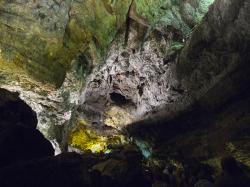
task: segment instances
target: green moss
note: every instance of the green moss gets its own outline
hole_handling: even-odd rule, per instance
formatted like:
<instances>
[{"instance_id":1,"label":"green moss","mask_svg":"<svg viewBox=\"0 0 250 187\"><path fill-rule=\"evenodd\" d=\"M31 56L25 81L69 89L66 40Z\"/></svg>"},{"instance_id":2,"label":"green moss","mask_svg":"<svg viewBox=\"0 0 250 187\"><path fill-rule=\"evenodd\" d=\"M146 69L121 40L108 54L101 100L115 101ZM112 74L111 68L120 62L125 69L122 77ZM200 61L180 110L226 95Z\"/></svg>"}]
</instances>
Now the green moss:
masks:
<instances>
[{"instance_id":1,"label":"green moss","mask_svg":"<svg viewBox=\"0 0 250 187\"><path fill-rule=\"evenodd\" d=\"M15 64L16 68L22 69L26 72L28 76L32 77L36 80L46 83L52 84L58 86L61 84L64 79L65 74L65 70L63 66L59 62L59 61L52 57L52 51L50 47L57 45L57 40L53 38L52 39L48 38L49 42L43 38L43 34L39 35L35 34L27 34L23 31L19 30L14 30L7 26L0 23L0 29L1 33L0 40L2 45L0 46L1 52L1 57L2 61L7 61L11 67L11 64ZM51 44L53 40L54 45ZM13 68L13 74L15 71Z\"/></svg>"},{"instance_id":2,"label":"green moss","mask_svg":"<svg viewBox=\"0 0 250 187\"><path fill-rule=\"evenodd\" d=\"M214 0L203 0L196 2L199 4L191 4L187 2L180 1L174 0L157 0L159 1L151 0L137 0L136 3L136 10L139 16L146 18L153 27L158 26L166 26L170 25L179 30L182 31L182 32L184 36L188 36L192 30L192 26L189 26L189 24L186 19L188 16L190 20L191 19L194 24L198 24L201 20L208 10L209 6L213 3Z\"/></svg>"},{"instance_id":3,"label":"green moss","mask_svg":"<svg viewBox=\"0 0 250 187\"><path fill-rule=\"evenodd\" d=\"M173 41L171 45L170 50L176 52L174 51L179 51L180 50L184 47L184 43L180 42Z\"/></svg>"},{"instance_id":4,"label":"green moss","mask_svg":"<svg viewBox=\"0 0 250 187\"><path fill-rule=\"evenodd\" d=\"M151 24L155 24L158 23L161 18L164 14L164 10L160 8L162 7L167 8L167 9L171 7L171 1L166 2L165 0L157 0L159 1L151 0L137 0L136 3L136 7L137 13L141 16L145 18L151 22Z\"/></svg>"},{"instance_id":5,"label":"green moss","mask_svg":"<svg viewBox=\"0 0 250 187\"><path fill-rule=\"evenodd\" d=\"M30 6L24 7L25 11L19 11L18 7L22 5L8 7L8 4L0 4L1 8L6 9L22 15L17 18L15 16L7 18L5 13L1 18L0 31L1 32L0 39L2 55L2 60L16 65L27 73L27 77L32 77L36 80L44 83L48 83L60 87L64 79L66 71L71 67L71 61L75 58L78 53L89 55L94 65L102 60L97 60L100 56L104 56L109 45L113 40L119 27L125 22L126 16L131 0L117 0L113 1L107 0L88 0L84 1L73 1L71 6L70 17L67 24L67 18L62 18L61 29L53 28L48 29L38 20L36 20L33 14L34 13ZM58 15L52 15L53 20ZM82 71L89 69L84 67L83 67Z\"/></svg>"},{"instance_id":6,"label":"green moss","mask_svg":"<svg viewBox=\"0 0 250 187\"><path fill-rule=\"evenodd\" d=\"M92 39L100 50L102 55L106 52L107 48L114 38L116 34L119 27L125 22L127 13L131 0L118 0L114 1L106 0L97 0L95 1L91 0L87 0L83 2L85 3L80 3L75 1L72 6L75 13L75 18L76 22L80 28L86 31L91 34L91 41ZM69 29L74 30L70 25ZM76 41L79 42L79 40Z\"/></svg>"}]
</instances>

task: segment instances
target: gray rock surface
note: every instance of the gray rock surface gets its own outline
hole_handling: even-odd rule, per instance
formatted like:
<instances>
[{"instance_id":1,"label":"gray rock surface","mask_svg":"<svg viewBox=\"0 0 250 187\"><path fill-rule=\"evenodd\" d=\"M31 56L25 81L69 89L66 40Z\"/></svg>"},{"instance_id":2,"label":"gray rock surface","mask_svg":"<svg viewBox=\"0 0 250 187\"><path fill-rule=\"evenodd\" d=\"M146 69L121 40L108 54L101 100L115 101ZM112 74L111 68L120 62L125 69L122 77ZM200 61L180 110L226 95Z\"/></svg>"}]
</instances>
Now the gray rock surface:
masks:
<instances>
[{"instance_id":1,"label":"gray rock surface","mask_svg":"<svg viewBox=\"0 0 250 187\"><path fill-rule=\"evenodd\" d=\"M120 35L113 43L109 51L107 59L104 65L97 69L88 79L84 90L81 95L80 100L81 108L96 113L90 120L112 126L119 129L123 126L140 119L148 113L159 106L177 102L185 90L179 90L178 86L179 86L173 71L175 67L175 58L169 61L167 61L165 57L169 54L172 43L171 39L171 33L168 33L168 37L165 37L163 33L157 32L149 32L142 44L138 46L138 37L139 33L137 29L132 27L130 32L130 36L127 47L123 45L123 35ZM118 114L125 116L119 118Z\"/></svg>"}]
</instances>

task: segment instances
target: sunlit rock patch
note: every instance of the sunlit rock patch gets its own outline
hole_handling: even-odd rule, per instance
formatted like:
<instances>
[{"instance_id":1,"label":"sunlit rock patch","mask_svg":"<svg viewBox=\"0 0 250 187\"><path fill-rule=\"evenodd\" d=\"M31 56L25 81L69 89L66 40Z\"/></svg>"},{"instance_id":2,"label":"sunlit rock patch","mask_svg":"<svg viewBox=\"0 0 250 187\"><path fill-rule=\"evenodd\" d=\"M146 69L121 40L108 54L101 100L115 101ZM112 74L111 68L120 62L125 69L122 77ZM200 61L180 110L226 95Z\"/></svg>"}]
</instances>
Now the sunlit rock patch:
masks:
<instances>
[{"instance_id":1,"label":"sunlit rock patch","mask_svg":"<svg viewBox=\"0 0 250 187\"><path fill-rule=\"evenodd\" d=\"M105 131L105 130L100 128L99 131L94 128L92 128L88 125L86 121L82 120L80 121L79 121L75 128L72 129L69 133L68 139L68 143L72 150L73 149L77 149L82 152L90 151L94 153L109 153L112 151L112 147L114 147L124 145L128 143L128 139L124 136L120 134L113 134L106 132Z\"/></svg>"},{"instance_id":2,"label":"sunlit rock patch","mask_svg":"<svg viewBox=\"0 0 250 187\"><path fill-rule=\"evenodd\" d=\"M119 129L123 129L121 128L133 122L133 116L128 112L130 111L126 111L126 109L121 108L117 106L113 106L106 112L105 116L107 116L104 121L104 123L105 125L113 127Z\"/></svg>"}]
</instances>

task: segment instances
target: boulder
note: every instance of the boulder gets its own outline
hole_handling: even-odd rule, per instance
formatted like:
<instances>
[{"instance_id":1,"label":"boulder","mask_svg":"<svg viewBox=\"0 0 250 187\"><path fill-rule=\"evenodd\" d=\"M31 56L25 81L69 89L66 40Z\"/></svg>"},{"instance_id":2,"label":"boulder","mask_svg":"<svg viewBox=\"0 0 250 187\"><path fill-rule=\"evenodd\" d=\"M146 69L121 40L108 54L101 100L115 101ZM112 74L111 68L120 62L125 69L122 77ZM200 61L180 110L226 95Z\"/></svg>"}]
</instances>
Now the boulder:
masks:
<instances>
[{"instance_id":1,"label":"boulder","mask_svg":"<svg viewBox=\"0 0 250 187\"><path fill-rule=\"evenodd\" d=\"M27 128L20 126L14 126L5 130L0 133L0 150L1 148L0 157L0 167L6 166L15 163L32 160L32 159L36 159L48 156L53 156L54 154L54 150L50 142L46 139L44 137L39 131L35 129Z\"/></svg>"}]
</instances>

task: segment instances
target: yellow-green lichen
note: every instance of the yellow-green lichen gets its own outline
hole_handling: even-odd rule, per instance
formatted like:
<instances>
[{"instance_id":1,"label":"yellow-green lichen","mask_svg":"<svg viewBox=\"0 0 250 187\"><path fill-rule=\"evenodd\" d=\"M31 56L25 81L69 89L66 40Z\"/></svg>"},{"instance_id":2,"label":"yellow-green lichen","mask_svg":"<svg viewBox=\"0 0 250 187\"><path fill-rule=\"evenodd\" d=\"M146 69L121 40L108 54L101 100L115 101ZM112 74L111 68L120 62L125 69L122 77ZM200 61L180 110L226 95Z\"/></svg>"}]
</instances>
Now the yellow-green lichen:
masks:
<instances>
[{"instance_id":1,"label":"yellow-green lichen","mask_svg":"<svg viewBox=\"0 0 250 187\"><path fill-rule=\"evenodd\" d=\"M226 149L230 154L234 156L236 160L242 163L243 163L249 167L250 167L250 155L248 151L249 150L245 150L238 148L238 146L232 142L228 142L226 145Z\"/></svg>"},{"instance_id":2,"label":"yellow-green lichen","mask_svg":"<svg viewBox=\"0 0 250 187\"><path fill-rule=\"evenodd\" d=\"M99 153L101 152L106 153L112 151L108 148L110 148L110 146L119 145L126 143L126 138L122 135L107 135L98 133L95 129L87 127L88 123L86 120L80 120L76 128L70 132L69 137L69 142L68 140L69 145L82 151L90 151L94 153Z\"/></svg>"},{"instance_id":3,"label":"yellow-green lichen","mask_svg":"<svg viewBox=\"0 0 250 187\"><path fill-rule=\"evenodd\" d=\"M104 137L100 137L93 133L85 129L81 129L79 130L73 131L71 135L70 136L70 144L71 146L79 149L84 151L85 150L90 150L93 152L98 152L105 151L107 148L107 142L106 144L107 139Z\"/></svg>"}]
</instances>

